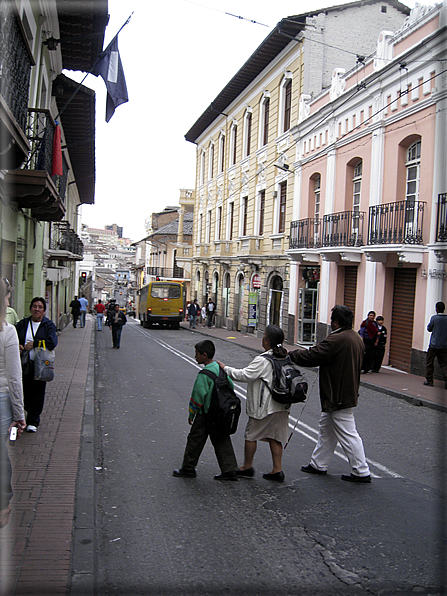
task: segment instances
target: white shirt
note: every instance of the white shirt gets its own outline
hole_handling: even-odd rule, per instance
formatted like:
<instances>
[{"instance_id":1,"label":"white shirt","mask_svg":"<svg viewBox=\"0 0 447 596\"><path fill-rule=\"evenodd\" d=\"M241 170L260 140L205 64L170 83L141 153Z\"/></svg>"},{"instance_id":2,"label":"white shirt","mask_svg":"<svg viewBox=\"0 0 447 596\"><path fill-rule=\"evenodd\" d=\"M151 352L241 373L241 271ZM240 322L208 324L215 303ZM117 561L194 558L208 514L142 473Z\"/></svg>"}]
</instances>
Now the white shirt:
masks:
<instances>
[{"instance_id":1,"label":"white shirt","mask_svg":"<svg viewBox=\"0 0 447 596\"><path fill-rule=\"evenodd\" d=\"M14 420L24 420L25 416L23 404L22 371L19 350L19 343L17 333L15 327L5 322L3 325L3 331L0 331L0 393L9 393L10 396Z\"/></svg>"},{"instance_id":2,"label":"white shirt","mask_svg":"<svg viewBox=\"0 0 447 596\"><path fill-rule=\"evenodd\" d=\"M25 339L25 344L29 342L29 341L34 342L34 338L40 325L40 322L33 322L31 319L27 327ZM29 353L30 360L34 360L35 350L36 349L32 348ZM32 331L31 328L31 324L32 326ZM33 335L34 332L34 337Z\"/></svg>"}]
</instances>

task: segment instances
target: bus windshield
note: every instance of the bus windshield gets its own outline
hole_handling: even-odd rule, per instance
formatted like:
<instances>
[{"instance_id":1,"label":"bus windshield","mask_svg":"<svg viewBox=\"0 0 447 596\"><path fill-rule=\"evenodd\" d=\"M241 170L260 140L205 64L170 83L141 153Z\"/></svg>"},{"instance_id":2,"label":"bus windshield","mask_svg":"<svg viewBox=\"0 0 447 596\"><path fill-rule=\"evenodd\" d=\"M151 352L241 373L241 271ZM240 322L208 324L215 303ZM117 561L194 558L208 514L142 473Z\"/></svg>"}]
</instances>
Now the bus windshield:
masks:
<instances>
[{"instance_id":1,"label":"bus windshield","mask_svg":"<svg viewBox=\"0 0 447 596\"><path fill-rule=\"evenodd\" d=\"M164 299L179 299L181 296L181 286L179 285L158 283L151 286L151 297L155 298Z\"/></svg>"}]
</instances>

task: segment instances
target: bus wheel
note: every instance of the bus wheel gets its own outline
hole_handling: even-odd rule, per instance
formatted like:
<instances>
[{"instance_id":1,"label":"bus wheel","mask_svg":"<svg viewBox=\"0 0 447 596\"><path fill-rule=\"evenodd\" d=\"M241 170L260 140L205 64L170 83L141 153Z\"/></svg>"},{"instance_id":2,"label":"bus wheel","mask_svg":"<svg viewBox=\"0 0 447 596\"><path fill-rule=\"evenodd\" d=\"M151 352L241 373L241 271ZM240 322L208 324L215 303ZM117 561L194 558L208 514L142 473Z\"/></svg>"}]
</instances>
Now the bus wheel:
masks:
<instances>
[{"instance_id":1,"label":"bus wheel","mask_svg":"<svg viewBox=\"0 0 447 596\"><path fill-rule=\"evenodd\" d=\"M172 322L172 327L173 329L177 329L178 330L180 326L179 323L180 322L174 322L173 324Z\"/></svg>"}]
</instances>

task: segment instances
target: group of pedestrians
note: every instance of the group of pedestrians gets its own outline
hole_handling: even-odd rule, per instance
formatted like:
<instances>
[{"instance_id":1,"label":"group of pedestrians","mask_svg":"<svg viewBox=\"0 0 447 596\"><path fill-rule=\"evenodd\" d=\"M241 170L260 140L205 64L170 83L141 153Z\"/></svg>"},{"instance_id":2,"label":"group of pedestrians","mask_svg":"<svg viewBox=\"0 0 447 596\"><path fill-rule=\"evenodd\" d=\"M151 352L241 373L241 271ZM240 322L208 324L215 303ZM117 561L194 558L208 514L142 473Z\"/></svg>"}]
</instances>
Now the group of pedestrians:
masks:
<instances>
[{"instance_id":1,"label":"group of pedestrians","mask_svg":"<svg viewBox=\"0 0 447 596\"><path fill-rule=\"evenodd\" d=\"M16 429L16 438L19 438L24 431L36 433L40 423L40 418L44 405L46 382L35 378L34 362L36 357L36 350L45 341L45 350L54 350L58 342L55 324L45 316L46 304L44 297L33 297L30 306L30 316L19 320L15 326L7 320L13 318L9 304L11 289L9 282L3 278L0 282L0 443L0 528L8 523L11 511L10 502L13 493L11 484L12 470L6 443L12 429Z\"/></svg>"},{"instance_id":2,"label":"group of pedestrians","mask_svg":"<svg viewBox=\"0 0 447 596\"><path fill-rule=\"evenodd\" d=\"M363 340L365 352L362 365L362 372L366 374L370 372L379 373L385 353L385 349L387 338L387 330L384 324L384 320L383 316L376 317L375 311L370 311L366 319L361 324L359 333Z\"/></svg>"},{"instance_id":3,"label":"group of pedestrians","mask_svg":"<svg viewBox=\"0 0 447 596\"><path fill-rule=\"evenodd\" d=\"M248 383L246 408L248 421L245 431L244 461L238 468L230 436L219 436L214 433L209 418L211 401L213 397L214 381L209 377L201 374L197 376L190 399L188 421L191 427L187 440L181 467L173 472L174 477L196 478L196 467L203 449L209 436L214 448L221 473L215 476L216 480L236 480L240 478L253 478L255 474L253 462L259 440L269 442L272 460L271 470L263 475L264 479L275 482L284 482L285 476L282 466L283 444L287 441L289 407L274 400L269 389L273 382L273 367L266 355L282 359L288 354L283 345L284 333L278 326L268 325L262 340L264 353L257 356L243 369L234 368L214 359L215 347L212 341L205 340L195 344L195 357L197 362L217 375L220 367L232 380ZM308 349L298 349L288 353L292 361L301 366L310 367L319 366L320 399L322 412L320 417L318 440L309 462L301 468L303 472L318 475L326 475L330 460L339 441L349 462L351 473L342 476L342 480L357 483L371 483L370 471L366 459L362 440L355 427L354 410L358 403L360 376L364 353L364 344L359 335L352 329L353 315L348 306L338 305L332 309L331 320L332 331L323 341Z\"/></svg>"},{"instance_id":4,"label":"group of pedestrians","mask_svg":"<svg viewBox=\"0 0 447 596\"><path fill-rule=\"evenodd\" d=\"M208 303L201 308L198 303L197 299L194 299L192 302L188 303L186 311L188 316L189 324L190 328L195 329L198 322L199 317L203 318L202 319L202 326L207 325L210 329L213 325L215 313L215 304L212 299L209 299Z\"/></svg>"},{"instance_id":5,"label":"group of pedestrians","mask_svg":"<svg viewBox=\"0 0 447 596\"><path fill-rule=\"evenodd\" d=\"M71 309L73 321L73 327L76 328L78 319L80 319L80 327L84 329L86 322L86 317L88 306L88 300L86 299L84 294L82 294L80 300L76 295L69 305Z\"/></svg>"}]
</instances>

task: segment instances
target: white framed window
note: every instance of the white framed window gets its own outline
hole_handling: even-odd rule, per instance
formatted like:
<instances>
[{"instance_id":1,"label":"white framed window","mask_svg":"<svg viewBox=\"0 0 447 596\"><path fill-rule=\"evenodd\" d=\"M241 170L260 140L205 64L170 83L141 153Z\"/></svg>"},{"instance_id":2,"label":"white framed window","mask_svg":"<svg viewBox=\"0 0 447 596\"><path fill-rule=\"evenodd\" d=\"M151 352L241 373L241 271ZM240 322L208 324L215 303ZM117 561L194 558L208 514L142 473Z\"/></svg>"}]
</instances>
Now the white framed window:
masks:
<instances>
[{"instance_id":1,"label":"white framed window","mask_svg":"<svg viewBox=\"0 0 447 596\"><path fill-rule=\"evenodd\" d=\"M203 186L205 179L205 151L203 148L200 153L199 177L199 184Z\"/></svg>"},{"instance_id":2,"label":"white framed window","mask_svg":"<svg viewBox=\"0 0 447 596\"><path fill-rule=\"evenodd\" d=\"M319 244L320 225L321 193L321 174L316 174L313 179L314 185L314 246L318 246Z\"/></svg>"},{"instance_id":3,"label":"white framed window","mask_svg":"<svg viewBox=\"0 0 447 596\"><path fill-rule=\"evenodd\" d=\"M282 79L280 87L280 97L279 130L279 134L282 134L291 128L292 88L292 73L287 72Z\"/></svg>"},{"instance_id":4,"label":"white framed window","mask_svg":"<svg viewBox=\"0 0 447 596\"><path fill-rule=\"evenodd\" d=\"M207 210L206 214L205 229L205 243L209 244L210 242L211 222L211 210Z\"/></svg>"},{"instance_id":5,"label":"white framed window","mask_svg":"<svg viewBox=\"0 0 447 596\"><path fill-rule=\"evenodd\" d=\"M214 176L214 143L210 142L208 153L208 180L212 180Z\"/></svg>"},{"instance_id":6,"label":"white framed window","mask_svg":"<svg viewBox=\"0 0 447 596\"><path fill-rule=\"evenodd\" d=\"M228 202L227 222L226 239L228 240L232 240L233 238L234 216L234 201Z\"/></svg>"},{"instance_id":7,"label":"white framed window","mask_svg":"<svg viewBox=\"0 0 447 596\"><path fill-rule=\"evenodd\" d=\"M259 139L258 147L260 148L268 144L269 133L270 111L270 94L267 92L265 92L261 100L259 114L260 112L259 127L259 133L258 137Z\"/></svg>"},{"instance_id":8,"label":"white framed window","mask_svg":"<svg viewBox=\"0 0 447 596\"><path fill-rule=\"evenodd\" d=\"M248 216L248 196L242 196L240 205L239 232L239 236L247 236Z\"/></svg>"},{"instance_id":9,"label":"white framed window","mask_svg":"<svg viewBox=\"0 0 447 596\"><path fill-rule=\"evenodd\" d=\"M232 166L236 164L237 152L237 136L238 130L237 121L233 121L232 126L231 124L230 139L230 166Z\"/></svg>"},{"instance_id":10,"label":"white framed window","mask_svg":"<svg viewBox=\"0 0 447 596\"><path fill-rule=\"evenodd\" d=\"M221 240L222 228L222 207L221 205L217 207L216 213L215 234L215 239L217 240Z\"/></svg>"},{"instance_id":11,"label":"white framed window","mask_svg":"<svg viewBox=\"0 0 447 596\"><path fill-rule=\"evenodd\" d=\"M226 134L222 133L219 135L218 148L218 166L217 171L220 175L223 171L224 173L225 165L225 135Z\"/></svg>"},{"instance_id":12,"label":"white framed window","mask_svg":"<svg viewBox=\"0 0 447 596\"><path fill-rule=\"evenodd\" d=\"M354 168L353 179L353 207L352 232L354 236L353 240L356 241L358 240L359 230L359 219L361 195L362 175L363 162L360 160Z\"/></svg>"},{"instance_id":13,"label":"white framed window","mask_svg":"<svg viewBox=\"0 0 447 596\"><path fill-rule=\"evenodd\" d=\"M263 236L264 232L265 203L265 197L266 193L265 189L260 189L256 196L255 219L254 225L255 233L259 236Z\"/></svg>"},{"instance_id":14,"label":"white framed window","mask_svg":"<svg viewBox=\"0 0 447 596\"><path fill-rule=\"evenodd\" d=\"M197 235L197 243L199 243L199 245L202 241L202 230L203 218L203 214L201 213L200 212L198 220Z\"/></svg>"},{"instance_id":15,"label":"white framed window","mask_svg":"<svg viewBox=\"0 0 447 596\"><path fill-rule=\"evenodd\" d=\"M414 238L418 231L419 198L420 176L421 152L421 141L417 140L407 149L406 156L406 190L405 197L406 201L405 210L405 238L409 237Z\"/></svg>"},{"instance_id":16,"label":"white framed window","mask_svg":"<svg viewBox=\"0 0 447 596\"><path fill-rule=\"evenodd\" d=\"M247 108L244 118L243 142L243 157L249 157L251 150L252 124L252 108Z\"/></svg>"}]
</instances>

